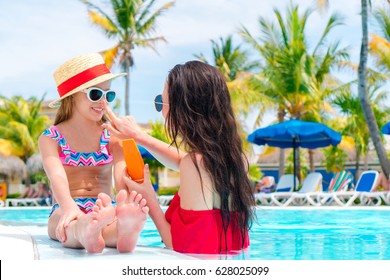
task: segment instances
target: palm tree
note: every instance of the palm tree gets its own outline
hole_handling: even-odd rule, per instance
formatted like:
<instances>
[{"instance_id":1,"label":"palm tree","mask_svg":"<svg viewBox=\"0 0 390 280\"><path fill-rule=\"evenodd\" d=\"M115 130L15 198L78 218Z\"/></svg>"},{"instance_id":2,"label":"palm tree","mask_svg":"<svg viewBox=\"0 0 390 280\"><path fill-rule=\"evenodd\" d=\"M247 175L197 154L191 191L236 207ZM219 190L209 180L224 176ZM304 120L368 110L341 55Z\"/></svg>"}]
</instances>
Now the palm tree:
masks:
<instances>
[{"instance_id":1,"label":"palm tree","mask_svg":"<svg viewBox=\"0 0 390 280\"><path fill-rule=\"evenodd\" d=\"M235 112L240 121L239 126L241 137L243 140L244 150L247 152L250 162L252 162L250 150L248 148L247 136L246 127L246 120L249 113L253 112L254 107L259 110L259 114L256 119L259 120L265 111L270 102L259 91L255 90L248 86L252 75L251 72L259 69L259 62L250 60L248 51L242 49L241 45L234 46L232 35L226 37L226 39L220 37L219 41L211 40L212 52L212 60L209 61L204 54L195 55L196 58L219 69L226 81L228 86L232 101L232 105Z\"/></svg>"},{"instance_id":2,"label":"palm tree","mask_svg":"<svg viewBox=\"0 0 390 280\"><path fill-rule=\"evenodd\" d=\"M149 37L156 30L157 18L172 6L175 2L169 2L152 12L156 0L109 0L112 10L107 12L95 5L90 1L80 0L87 5L90 18L93 24L97 25L106 35L109 38L118 40L115 46L102 52L106 63L110 67L118 61L123 71L127 72L125 88L125 111L126 115L130 115L130 70L134 65L133 49L136 47L145 47L150 48L157 52L155 47L158 42L162 41L166 41L164 37L160 36L154 37Z\"/></svg>"},{"instance_id":3,"label":"palm tree","mask_svg":"<svg viewBox=\"0 0 390 280\"><path fill-rule=\"evenodd\" d=\"M319 40L313 49L309 49L305 30L308 18L312 13L311 9L305 10L301 16L298 10L298 6L292 4L288 7L285 20L278 9L274 9L277 25L262 17L259 18L260 36L255 37L243 26L240 32L245 41L258 51L264 62L263 72L252 82L257 82L257 87L263 89L265 94L274 100L277 110L277 118L280 123L287 117L306 120L318 121L322 120L322 114L329 106L325 101L333 91L329 89L338 85L337 80L330 75L333 68L342 66L344 61L349 59L348 49L340 47L339 42L326 45L327 39L331 31L343 22L341 17L336 14L332 15L324 29ZM281 149L279 174L283 174L284 168L284 155ZM297 167L299 171L299 155L297 151Z\"/></svg>"},{"instance_id":4,"label":"palm tree","mask_svg":"<svg viewBox=\"0 0 390 280\"><path fill-rule=\"evenodd\" d=\"M323 163L327 172L331 172L334 173L342 171L344 168L346 160L348 156L346 152L342 149L338 147L331 146L324 149L323 148L324 158Z\"/></svg>"},{"instance_id":5,"label":"palm tree","mask_svg":"<svg viewBox=\"0 0 390 280\"><path fill-rule=\"evenodd\" d=\"M378 125L375 121L374 113L368 98L367 89L367 68L366 70L368 55L368 6L371 5L371 0L361 0L362 31L362 39L360 56L360 60L358 70L358 91L360 103L362 107L363 113L370 132L370 136L372 140L381 165L381 167L386 177L389 178L390 174L390 162L388 158L379 132ZM328 5L330 0L317 0L318 6Z\"/></svg>"},{"instance_id":6,"label":"palm tree","mask_svg":"<svg viewBox=\"0 0 390 280\"><path fill-rule=\"evenodd\" d=\"M374 17L379 26L379 35L373 34L372 33L372 37L369 43L370 53L374 57L376 61L376 65L380 71L390 77L390 22L389 9L381 8L374 11Z\"/></svg>"},{"instance_id":7,"label":"palm tree","mask_svg":"<svg viewBox=\"0 0 390 280\"><path fill-rule=\"evenodd\" d=\"M360 60L358 71L359 84L358 85L358 91L360 103L370 132L370 135L377 153L382 169L385 174L387 178L389 178L390 172L390 162L388 158L379 132L378 125L375 120L375 116L373 110L369 101L367 90L367 71L366 69L368 54L368 0L361 0L362 28L363 34L361 47Z\"/></svg>"},{"instance_id":8,"label":"palm tree","mask_svg":"<svg viewBox=\"0 0 390 280\"><path fill-rule=\"evenodd\" d=\"M240 73L245 72L251 72L259 67L259 63L249 60L249 53L242 49L240 45L234 47L233 40L231 34L225 39L220 37L218 42L214 40L211 40L213 56L213 61L210 63L202 53L199 55L195 55L198 59L208 64L211 64L213 65L218 68L225 78L226 82L232 81L236 79Z\"/></svg>"},{"instance_id":9,"label":"palm tree","mask_svg":"<svg viewBox=\"0 0 390 280\"><path fill-rule=\"evenodd\" d=\"M359 169L360 160L361 156L367 155L370 136L370 133L367 125L365 121L364 114L358 97L353 95L352 91L350 89L345 91L334 99L333 104L337 106L342 114L346 116L346 122L341 132L344 136L350 136L354 141L356 156L355 170L356 170L355 178L359 178L357 173ZM383 126L386 122L390 112L388 107L384 106L387 96L387 92L383 91L379 91L381 85L371 82L369 88L369 93L368 97L374 113L375 119L379 126Z\"/></svg>"},{"instance_id":10,"label":"palm tree","mask_svg":"<svg viewBox=\"0 0 390 280\"><path fill-rule=\"evenodd\" d=\"M44 115L39 114L44 95L40 101L34 97L26 100L19 96L15 96L10 98L0 96L0 143L9 149L9 153L18 157L26 164L28 159L38 151L38 138L48 124L48 117ZM30 178L28 173L25 179L26 185L30 185Z\"/></svg>"},{"instance_id":11,"label":"palm tree","mask_svg":"<svg viewBox=\"0 0 390 280\"><path fill-rule=\"evenodd\" d=\"M237 115L242 115L245 117L253 108L253 104L259 105L261 100L261 96L259 96L259 92L257 92L248 87L248 83L251 78L253 72L259 69L260 66L258 62L250 60L248 51L242 49L241 45L234 46L232 36L230 35L225 39L221 37L219 41L211 40L213 57L211 62L203 54L195 55L196 58L208 64L213 65L220 71L225 78L231 95L234 110Z\"/></svg>"}]
</instances>

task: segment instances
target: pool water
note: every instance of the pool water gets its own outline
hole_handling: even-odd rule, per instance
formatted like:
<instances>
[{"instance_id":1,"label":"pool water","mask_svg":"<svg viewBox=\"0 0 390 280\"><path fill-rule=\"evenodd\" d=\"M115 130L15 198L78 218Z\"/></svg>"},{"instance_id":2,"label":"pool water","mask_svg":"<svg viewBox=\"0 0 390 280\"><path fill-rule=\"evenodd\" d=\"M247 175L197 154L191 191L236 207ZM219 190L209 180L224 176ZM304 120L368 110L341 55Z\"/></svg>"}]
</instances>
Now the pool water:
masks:
<instances>
[{"instance_id":1,"label":"pool water","mask_svg":"<svg viewBox=\"0 0 390 280\"><path fill-rule=\"evenodd\" d=\"M294 260L390 260L390 211L386 210L366 209L343 209L339 210L317 209L263 209L256 209L257 221L253 226L250 233L251 243L250 249L244 254L234 257L240 259ZM46 225L49 212L49 208L41 209L4 209L0 209L0 222L20 224L31 224ZM139 239L138 245L145 245L163 247L160 237L152 221L149 217Z\"/></svg>"}]
</instances>

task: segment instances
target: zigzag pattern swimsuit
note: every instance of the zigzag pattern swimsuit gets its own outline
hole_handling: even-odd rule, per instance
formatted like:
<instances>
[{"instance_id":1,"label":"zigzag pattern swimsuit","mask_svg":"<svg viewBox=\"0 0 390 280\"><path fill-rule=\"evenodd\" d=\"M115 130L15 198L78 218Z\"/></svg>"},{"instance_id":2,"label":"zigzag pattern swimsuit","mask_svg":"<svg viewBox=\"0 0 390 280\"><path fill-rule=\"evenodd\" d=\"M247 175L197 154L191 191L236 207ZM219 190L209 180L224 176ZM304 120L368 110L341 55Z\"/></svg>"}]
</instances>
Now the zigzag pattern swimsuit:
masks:
<instances>
[{"instance_id":1,"label":"zigzag pattern swimsuit","mask_svg":"<svg viewBox=\"0 0 390 280\"><path fill-rule=\"evenodd\" d=\"M113 158L108 149L108 145L110 140L110 136L109 132L105 128L103 131L100 140L100 147L99 151L95 152L85 153L73 151L70 149L69 145L61 133L55 125L53 125L45 130L42 134L55 140L58 144L61 149L59 157L63 165L70 166L96 166L108 164L112 162ZM83 213L87 213L91 212L97 198L74 198L74 200ZM55 209L59 208L59 204L54 204L51 210L50 215L51 216Z\"/></svg>"},{"instance_id":2,"label":"zigzag pattern swimsuit","mask_svg":"<svg viewBox=\"0 0 390 280\"><path fill-rule=\"evenodd\" d=\"M113 161L112 155L108 152L108 144L110 140L110 136L109 132L105 128L103 131L100 140L100 148L98 152L85 153L77 152L70 149L69 145L57 127L53 125L44 131L43 135L47 136L53 139L57 142L61 149L59 156L61 161L63 165L72 166L97 166L107 164Z\"/></svg>"}]
</instances>

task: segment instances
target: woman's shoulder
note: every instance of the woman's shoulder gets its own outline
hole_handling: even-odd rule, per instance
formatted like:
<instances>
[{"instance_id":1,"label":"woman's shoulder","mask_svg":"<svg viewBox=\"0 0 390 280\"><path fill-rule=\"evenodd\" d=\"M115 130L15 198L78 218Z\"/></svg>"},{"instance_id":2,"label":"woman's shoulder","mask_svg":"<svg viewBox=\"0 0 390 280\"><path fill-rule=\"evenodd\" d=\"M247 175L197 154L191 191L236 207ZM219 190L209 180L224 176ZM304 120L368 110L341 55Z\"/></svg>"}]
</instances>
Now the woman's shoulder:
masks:
<instances>
[{"instance_id":1,"label":"woman's shoulder","mask_svg":"<svg viewBox=\"0 0 390 280\"><path fill-rule=\"evenodd\" d=\"M203 168L202 159L202 155L198 153L187 153L181 158L180 163L180 168L181 170L190 169L196 169L196 165L197 165L200 170L205 169ZM195 158L195 162L194 160Z\"/></svg>"},{"instance_id":2,"label":"woman's shoulder","mask_svg":"<svg viewBox=\"0 0 390 280\"><path fill-rule=\"evenodd\" d=\"M183 158L180 164L180 187L179 192L181 199L180 205L182 209L193 210L208 210L213 209L213 188L211 179L209 175L202 165L201 160L201 155L194 155L186 154ZM195 158L199 169L197 169L194 162L191 158Z\"/></svg>"},{"instance_id":3,"label":"woman's shoulder","mask_svg":"<svg viewBox=\"0 0 390 280\"><path fill-rule=\"evenodd\" d=\"M196 177L198 177L200 172L200 176L202 177L202 181L207 183L208 185L211 180L209 172L206 168L203 159L203 155L199 153L188 153L181 159L179 168L181 173L186 174L191 174Z\"/></svg>"}]
</instances>

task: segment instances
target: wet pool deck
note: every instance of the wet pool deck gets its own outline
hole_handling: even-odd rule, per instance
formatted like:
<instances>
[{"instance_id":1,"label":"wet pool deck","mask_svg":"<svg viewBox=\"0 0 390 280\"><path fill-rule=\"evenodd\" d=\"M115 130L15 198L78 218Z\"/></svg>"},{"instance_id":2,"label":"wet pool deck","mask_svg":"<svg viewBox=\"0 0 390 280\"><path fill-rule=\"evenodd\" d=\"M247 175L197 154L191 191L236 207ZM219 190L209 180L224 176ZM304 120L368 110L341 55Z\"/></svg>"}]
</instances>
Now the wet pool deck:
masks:
<instances>
[{"instance_id":1,"label":"wet pool deck","mask_svg":"<svg viewBox=\"0 0 390 280\"><path fill-rule=\"evenodd\" d=\"M0 223L0 259L5 260L15 260L19 261L28 260L101 260L149 260L153 259L168 260L173 260L177 259L184 260L186 259L193 260L197 258L175 252L169 249L159 247L145 246L137 246L134 253L118 253L115 248L105 248L102 253L96 254L89 254L86 250L65 248L58 242L50 239L47 234L47 226L43 225L30 225L7 222L9 223Z\"/></svg>"}]
</instances>

